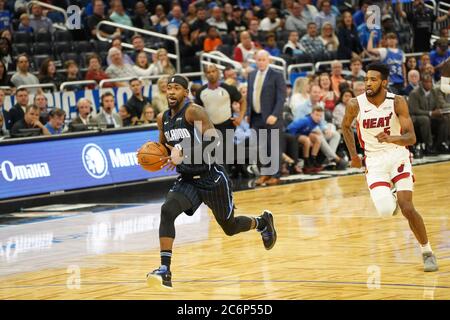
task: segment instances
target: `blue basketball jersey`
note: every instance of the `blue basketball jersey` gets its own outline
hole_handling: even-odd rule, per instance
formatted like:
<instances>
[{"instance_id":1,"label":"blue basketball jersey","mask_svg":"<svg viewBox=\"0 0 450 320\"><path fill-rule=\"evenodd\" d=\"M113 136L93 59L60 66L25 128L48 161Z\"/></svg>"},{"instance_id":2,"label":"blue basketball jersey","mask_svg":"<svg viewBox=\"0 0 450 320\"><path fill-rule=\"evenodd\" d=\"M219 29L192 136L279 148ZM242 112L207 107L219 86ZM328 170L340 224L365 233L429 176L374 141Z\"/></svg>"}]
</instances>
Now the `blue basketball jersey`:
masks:
<instances>
[{"instance_id":1,"label":"blue basketball jersey","mask_svg":"<svg viewBox=\"0 0 450 320\"><path fill-rule=\"evenodd\" d=\"M387 48L387 52L386 57L383 62L384 63L388 65L390 69L390 73L389 82L390 84L394 84L403 83L404 79L402 71L403 59L404 54L402 50L398 49L398 50L399 51L395 52L389 48Z\"/></svg>"}]
</instances>

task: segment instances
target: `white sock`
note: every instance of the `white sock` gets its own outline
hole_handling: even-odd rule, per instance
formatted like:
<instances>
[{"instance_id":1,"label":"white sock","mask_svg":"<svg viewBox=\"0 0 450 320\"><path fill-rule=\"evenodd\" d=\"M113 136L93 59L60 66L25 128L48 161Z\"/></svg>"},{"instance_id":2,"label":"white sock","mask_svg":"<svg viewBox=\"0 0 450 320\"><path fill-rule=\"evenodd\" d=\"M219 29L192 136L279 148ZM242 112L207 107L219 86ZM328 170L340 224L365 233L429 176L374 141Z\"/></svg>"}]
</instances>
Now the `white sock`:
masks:
<instances>
[{"instance_id":1,"label":"white sock","mask_svg":"<svg viewBox=\"0 0 450 320\"><path fill-rule=\"evenodd\" d=\"M428 241L425 245L421 245L421 249L422 253L428 252L432 252L432 250L429 242Z\"/></svg>"}]
</instances>

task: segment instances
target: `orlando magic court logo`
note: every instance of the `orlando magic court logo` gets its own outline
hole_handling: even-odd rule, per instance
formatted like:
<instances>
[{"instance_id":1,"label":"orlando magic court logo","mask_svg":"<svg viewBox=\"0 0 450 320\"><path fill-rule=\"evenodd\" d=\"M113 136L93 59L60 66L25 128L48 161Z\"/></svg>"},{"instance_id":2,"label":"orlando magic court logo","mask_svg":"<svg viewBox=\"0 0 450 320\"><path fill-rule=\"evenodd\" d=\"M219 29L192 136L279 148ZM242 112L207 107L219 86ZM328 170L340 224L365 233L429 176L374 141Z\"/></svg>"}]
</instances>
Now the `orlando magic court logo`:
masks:
<instances>
[{"instance_id":1,"label":"orlando magic court logo","mask_svg":"<svg viewBox=\"0 0 450 320\"><path fill-rule=\"evenodd\" d=\"M105 154L101 148L95 144L91 143L84 146L82 153L82 159L84 167L91 176L96 179L101 179L107 174L108 168L108 162Z\"/></svg>"}]
</instances>

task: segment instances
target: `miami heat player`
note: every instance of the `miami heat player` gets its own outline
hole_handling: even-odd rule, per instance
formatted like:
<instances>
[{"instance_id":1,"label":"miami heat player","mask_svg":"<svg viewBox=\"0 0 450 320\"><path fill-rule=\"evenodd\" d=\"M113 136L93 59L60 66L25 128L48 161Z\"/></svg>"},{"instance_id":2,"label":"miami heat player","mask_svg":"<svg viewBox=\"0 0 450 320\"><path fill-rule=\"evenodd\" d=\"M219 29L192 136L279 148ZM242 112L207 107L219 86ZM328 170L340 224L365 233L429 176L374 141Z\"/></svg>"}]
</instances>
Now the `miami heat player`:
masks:
<instances>
[{"instance_id":1,"label":"miami heat player","mask_svg":"<svg viewBox=\"0 0 450 320\"><path fill-rule=\"evenodd\" d=\"M342 125L342 130L347 147L350 153L353 167L362 168L362 159L357 155L353 133L351 126L356 117L358 136L361 146L365 151L366 178L372 200L380 216L390 216L395 214L397 210L397 202L411 229L421 246L425 272L437 271L438 267L435 256L429 243L425 226L421 216L414 207L412 199L413 184L414 180L410 158L410 153L406 146L416 143L415 132L405 99L386 90L388 83L389 67L381 63L374 63L369 65L365 82L365 92L352 100L346 110ZM396 192L391 191L391 181L395 186Z\"/></svg>"}]
</instances>

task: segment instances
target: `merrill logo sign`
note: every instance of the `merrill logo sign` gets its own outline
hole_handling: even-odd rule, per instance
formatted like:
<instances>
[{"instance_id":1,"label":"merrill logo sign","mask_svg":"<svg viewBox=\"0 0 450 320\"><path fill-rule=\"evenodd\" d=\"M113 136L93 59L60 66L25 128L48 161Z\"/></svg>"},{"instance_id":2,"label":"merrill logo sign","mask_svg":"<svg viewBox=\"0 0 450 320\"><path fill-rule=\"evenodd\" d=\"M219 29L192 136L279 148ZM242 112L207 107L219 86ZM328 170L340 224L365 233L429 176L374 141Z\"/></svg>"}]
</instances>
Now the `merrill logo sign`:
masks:
<instances>
[{"instance_id":1,"label":"merrill logo sign","mask_svg":"<svg viewBox=\"0 0 450 320\"><path fill-rule=\"evenodd\" d=\"M82 153L82 157L83 165L85 169L89 174L91 176L96 179L101 179L107 174L108 168L108 162L105 154L101 148L97 144L91 143L84 146Z\"/></svg>"}]
</instances>

